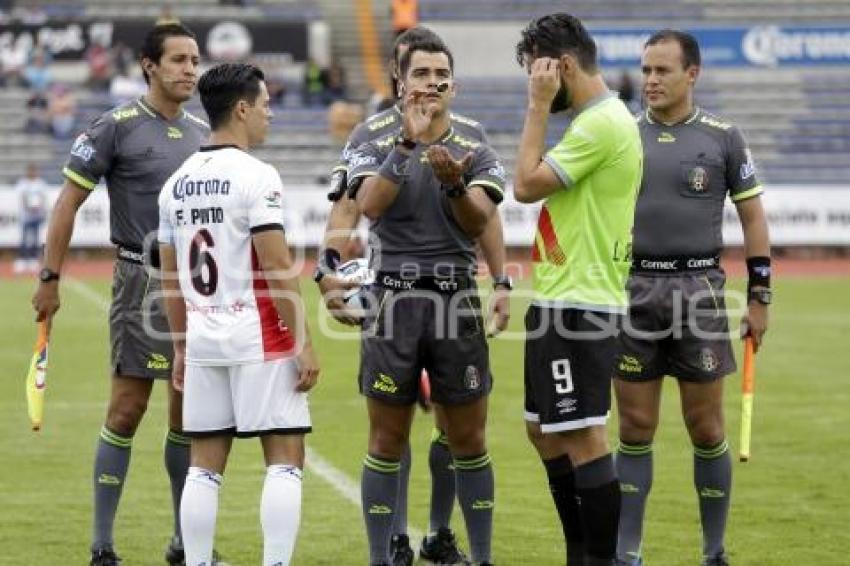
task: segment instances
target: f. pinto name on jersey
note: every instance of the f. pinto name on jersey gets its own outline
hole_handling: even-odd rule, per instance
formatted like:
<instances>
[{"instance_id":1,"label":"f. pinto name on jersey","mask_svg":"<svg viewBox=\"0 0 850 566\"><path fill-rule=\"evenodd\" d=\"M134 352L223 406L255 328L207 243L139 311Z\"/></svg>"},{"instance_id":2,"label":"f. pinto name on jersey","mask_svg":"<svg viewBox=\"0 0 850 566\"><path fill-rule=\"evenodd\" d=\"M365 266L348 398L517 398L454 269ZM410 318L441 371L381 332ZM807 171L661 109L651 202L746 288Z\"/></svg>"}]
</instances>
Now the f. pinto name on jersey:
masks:
<instances>
[{"instance_id":1,"label":"f. pinto name on jersey","mask_svg":"<svg viewBox=\"0 0 850 566\"><path fill-rule=\"evenodd\" d=\"M172 189L172 195L174 199L185 203L187 198L193 197L221 195L226 196L230 194L230 181L217 179L189 179L189 175L184 175L176 180ZM178 209L174 210L175 226L216 224L224 222L224 208L217 206L211 206L186 209Z\"/></svg>"}]
</instances>

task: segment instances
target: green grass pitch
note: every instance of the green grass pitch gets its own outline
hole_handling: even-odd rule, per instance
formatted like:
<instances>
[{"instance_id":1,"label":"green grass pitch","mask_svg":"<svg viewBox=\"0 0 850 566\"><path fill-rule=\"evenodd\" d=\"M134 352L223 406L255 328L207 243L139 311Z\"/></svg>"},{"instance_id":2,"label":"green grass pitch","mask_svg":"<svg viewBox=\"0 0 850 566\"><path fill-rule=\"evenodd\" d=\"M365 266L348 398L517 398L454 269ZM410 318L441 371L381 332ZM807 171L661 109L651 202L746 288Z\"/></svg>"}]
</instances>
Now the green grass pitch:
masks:
<instances>
[{"instance_id":1,"label":"green grass pitch","mask_svg":"<svg viewBox=\"0 0 850 566\"><path fill-rule=\"evenodd\" d=\"M726 545L734 565L846 565L850 540L846 523L850 502L850 465L847 448L850 420L847 341L850 336L850 296L847 278L778 280L767 345L758 359L752 456L750 463L734 465L733 503ZM0 343L3 374L0 391L0 564L35 566L87 564L91 513L91 461L109 390L106 313L64 282L63 305L54 325L44 427L40 433L30 433L24 398L24 377L36 330L29 305L32 283L5 280L0 300L4 320ZM543 470L525 437L522 419L522 342L499 338L490 344L497 383L491 399L488 439L496 473L497 503L495 515L494 560L501 565L563 565L561 532L545 484ZM668 379L655 455L655 481L648 509L645 543L647 565L698 565L700 541L696 499L692 485L691 452L681 421L675 385ZM116 525L116 548L128 566L163 564L162 554L172 528L170 493L161 458L166 419L163 387L159 384L135 441L130 471ZM356 392L357 342L323 338L314 322L313 331L324 372L310 402L315 428L308 445L358 484L366 432L365 404ZM305 480L302 524L294 563L308 565L366 564L365 535L359 509L309 469ZM261 546L258 511L263 469L257 441L236 442L223 487L216 544L231 564L250 565L260 562ZM421 530L427 526L429 416L418 415L412 437L414 452L410 505L410 521ZM726 401L728 432L737 461L739 402L739 375L727 380ZM512 329L519 333L525 306L520 298L513 303ZM316 313L316 287L308 279L302 284L312 313ZM107 298L110 285L105 281L87 281L96 292ZM453 527L463 534L461 515L456 509Z\"/></svg>"}]
</instances>

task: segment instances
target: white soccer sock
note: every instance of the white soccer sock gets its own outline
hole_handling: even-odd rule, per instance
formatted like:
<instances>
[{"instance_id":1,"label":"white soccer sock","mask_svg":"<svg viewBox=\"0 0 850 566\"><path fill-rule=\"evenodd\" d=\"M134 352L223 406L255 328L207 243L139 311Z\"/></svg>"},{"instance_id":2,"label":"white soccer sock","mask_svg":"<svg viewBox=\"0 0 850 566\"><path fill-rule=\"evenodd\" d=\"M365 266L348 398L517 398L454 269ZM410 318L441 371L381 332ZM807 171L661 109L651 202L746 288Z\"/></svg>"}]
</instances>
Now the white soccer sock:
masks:
<instances>
[{"instance_id":1,"label":"white soccer sock","mask_svg":"<svg viewBox=\"0 0 850 566\"><path fill-rule=\"evenodd\" d=\"M213 542L218 508L219 491L223 476L217 473L197 467L190 467L187 474L180 507L180 516L186 566L208 565L212 563Z\"/></svg>"},{"instance_id":2,"label":"white soccer sock","mask_svg":"<svg viewBox=\"0 0 850 566\"><path fill-rule=\"evenodd\" d=\"M285 566L289 564L294 548L300 521L302 486L302 472L298 467L291 465L268 465L261 501L261 520L264 536L264 566Z\"/></svg>"}]
</instances>

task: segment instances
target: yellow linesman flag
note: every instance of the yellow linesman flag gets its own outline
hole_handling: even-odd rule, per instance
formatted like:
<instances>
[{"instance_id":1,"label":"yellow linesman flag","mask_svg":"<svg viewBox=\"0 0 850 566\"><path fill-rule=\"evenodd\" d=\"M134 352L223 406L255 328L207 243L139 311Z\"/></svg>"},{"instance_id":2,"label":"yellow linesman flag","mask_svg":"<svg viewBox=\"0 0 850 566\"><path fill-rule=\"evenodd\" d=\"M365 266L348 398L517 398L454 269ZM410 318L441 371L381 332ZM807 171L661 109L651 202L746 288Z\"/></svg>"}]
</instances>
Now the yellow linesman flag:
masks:
<instances>
[{"instance_id":1,"label":"yellow linesman flag","mask_svg":"<svg viewBox=\"0 0 850 566\"><path fill-rule=\"evenodd\" d=\"M48 330L47 321L41 321L39 325L39 331L26 380L26 391L28 411L32 426L32 430L37 431L41 428L44 406L44 397L48 365Z\"/></svg>"}]
</instances>

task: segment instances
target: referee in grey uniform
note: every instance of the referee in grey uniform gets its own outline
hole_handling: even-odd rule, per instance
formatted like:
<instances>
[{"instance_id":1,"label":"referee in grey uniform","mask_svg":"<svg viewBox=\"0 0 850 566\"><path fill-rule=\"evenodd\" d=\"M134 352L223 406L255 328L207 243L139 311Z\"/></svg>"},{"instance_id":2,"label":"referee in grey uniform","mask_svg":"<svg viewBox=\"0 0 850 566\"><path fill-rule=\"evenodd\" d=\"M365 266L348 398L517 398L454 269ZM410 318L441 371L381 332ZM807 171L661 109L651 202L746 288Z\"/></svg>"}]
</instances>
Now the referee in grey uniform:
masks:
<instances>
[{"instance_id":1,"label":"referee in grey uniform","mask_svg":"<svg viewBox=\"0 0 850 566\"><path fill-rule=\"evenodd\" d=\"M193 95L200 56L193 33L178 23L155 27L149 32L142 47L140 63L149 86L147 95L102 114L76 139L63 172L65 181L50 221L44 263L33 304L39 319L51 319L59 307L58 279L73 229L76 212L101 179L105 179L110 203L110 238L117 248L110 313L111 366L112 372L110 401L97 446L94 467L94 521L91 564L108 566L121 563L113 548L113 524L129 464L133 436L145 412L154 379L165 379L169 389L169 430L165 444L165 463L171 482L175 516L174 535L165 555L170 564L183 564L183 553L179 527L179 502L189 462L189 440L182 435L182 396L171 387L172 346L161 301L152 299L159 294L160 283L152 269L158 269L155 239L159 218L157 199L164 182L209 136L208 124L185 111L181 106Z\"/></svg>"},{"instance_id":2,"label":"referee in grey uniform","mask_svg":"<svg viewBox=\"0 0 850 566\"><path fill-rule=\"evenodd\" d=\"M390 536L397 507L400 460L408 440L421 370L427 368L431 383L431 399L444 424L455 465L458 498L465 518L473 563L489 564L494 500L493 473L485 443L487 397L492 385L487 348L474 279L475 263L474 238L481 233L504 194L504 170L492 148L454 134L448 107L455 93L452 55L442 42L411 44L400 61L403 114L401 128L354 151L349 160L349 188L361 211L372 221L370 228L371 265L376 272L370 311L364 319L361 346L360 387L367 400L370 425L368 453L365 459L361 491L372 564L390 564Z\"/></svg>"},{"instance_id":3,"label":"referee in grey uniform","mask_svg":"<svg viewBox=\"0 0 850 566\"><path fill-rule=\"evenodd\" d=\"M693 445L694 482L698 496L703 535L703 565L728 565L723 543L731 486L731 461L723 423L723 377L736 370L724 301L725 276L720 266L723 209L727 194L737 208L743 229L749 277L747 307L742 326L759 346L767 325L767 305L771 302L768 230L760 198L761 190L749 150L737 127L693 105L693 90L700 71L700 48L691 34L665 29L653 35L645 45L642 58L643 92L648 108L638 121L644 150L644 174L636 208L632 275L629 282L630 315L621 339L622 352L615 369L615 388L620 419L620 443L616 461L622 496L617 562L631 566L641 564L642 523L646 501L652 482L652 442L657 425L663 375L671 375L678 380L684 420Z\"/></svg>"}]
</instances>

